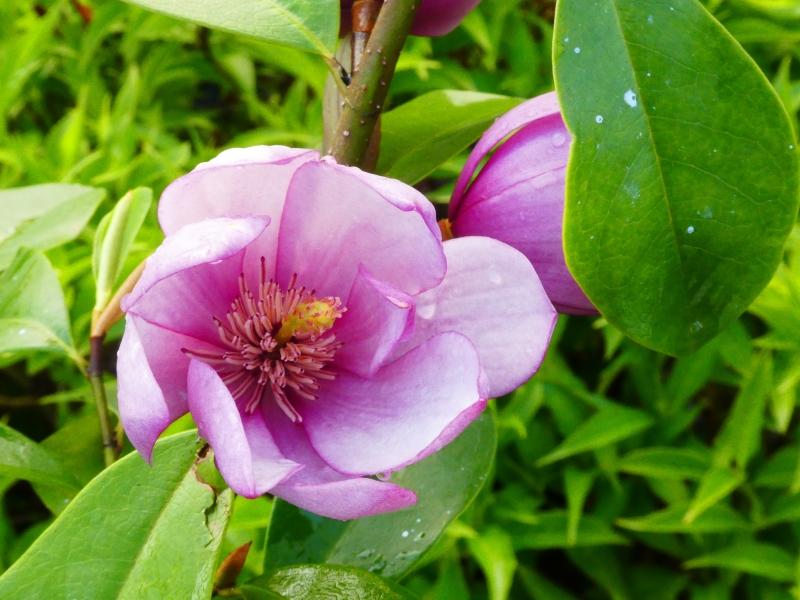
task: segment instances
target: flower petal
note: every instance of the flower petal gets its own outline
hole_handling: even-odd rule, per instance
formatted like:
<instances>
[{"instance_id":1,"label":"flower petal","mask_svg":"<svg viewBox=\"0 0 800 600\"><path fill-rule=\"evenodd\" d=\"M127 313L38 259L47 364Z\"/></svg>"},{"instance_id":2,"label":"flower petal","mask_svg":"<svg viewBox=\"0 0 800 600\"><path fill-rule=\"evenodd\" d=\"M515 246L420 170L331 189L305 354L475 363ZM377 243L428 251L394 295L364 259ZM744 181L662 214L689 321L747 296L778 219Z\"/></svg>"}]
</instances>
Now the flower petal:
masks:
<instances>
[{"instance_id":1,"label":"flower petal","mask_svg":"<svg viewBox=\"0 0 800 600\"><path fill-rule=\"evenodd\" d=\"M355 169L346 169L326 161L306 163L298 169L290 185L280 227L277 267L278 281L284 285L295 272L301 284L325 295L347 296L361 264L376 278L409 294L415 294L436 285L444 275L445 263L440 240L431 230L425 216L414 203L396 197L391 203L384 196L386 189L378 190Z\"/></svg>"},{"instance_id":2,"label":"flower petal","mask_svg":"<svg viewBox=\"0 0 800 600\"><path fill-rule=\"evenodd\" d=\"M336 354L336 365L362 376L371 376L382 366L398 342L409 330L413 325L414 315L414 303L412 297L371 277L362 267L358 273L346 303L347 310L336 327L335 331L337 340L343 344Z\"/></svg>"},{"instance_id":3,"label":"flower petal","mask_svg":"<svg viewBox=\"0 0 800 600\"><path fill-rule=\"evenodd\" d=\"M212 317L223 318L229 309L230 303L238 294L238 282L246 247L260 235L270 221L265 217L249 217L237 219L217 218L189 224L167 238L148 260L141 278L132 292L123 300L122 307L126 312L132 312L153 323L174 331L214 343L219 339Z\"/></svg>"},{"instance_id":4,"label":"flower petal","mask_svg":"<svg viewBox=\"0 0 800 600\"><path fill-rule=\"evenodd\" d=\"M423 0L420 4L412 28L412 34L423 36L440 36L449 33L461 22L468 12L476 6L480 0Z\"/></svg>"},{"instance_id":5,"label":"flower petal","mask_svg":"<svg viewBox=\"0 0 800 600\"><path fill-rule=\"evenodd\" d=\"M481 393L479 360L469 339L457 333L444 333L434 337L382 369L369 379L341 372L334 381L324 383L316 400L302 402L299 406L305 428L315 449L327 463L340 472L355 474L372 474L396 470L423 458L455 438L485 408L485 399Z\"/></svg>"},{"instance_id":6,"label":"flower petal","mask_svg":"<svg viewBox=\"0 0 800 600\"><path fill-rule=\"evenodd\" d=\"M416 501L416 494L395 484L367 478L346 476L334 470L322 460L313 448L302 425L291 423L273 403L266 403L263 407L264 418L269 425L275 440L285 456L302 464L304 468L279 484L272 490L273 494L306 510L334 519L347 520L398 510L413 505Z\"/></svg>"},{"instance_id":7,"label":"flower petal","mask_svg":"<svg viewBox=\"0 0 800 600\"><path fill-rule=\"evenodd\" d=\"M447 274L441 285L416 297L416 318L414 333L398 346L397 352L401 352L443 331L457 331L468 337L474 344L480 358L481 367L487 378L490 397L496 397L511 391L525 381L537 370L545 355L557 316L530 262L517 250L493 239L480 237L467 237L446 241L444 247L448 262Z\"/></svg>"},{"instance_id":8,"label":"flower petal","mask_svg":"<svg viewBox=\"0 0 800 600\"><path fill-rule=\"evenodd\" d=\"M235 492L250 499L263 494L300 469L302 465L286 458L275 443L261 413L257 411L249 415L240 410L227 388L215 370L205 363L191 359L188 370L188 404L202 437L208 441L214 451L216 463L225 480Z\"/></svg>"},{"instance_id":9,"label":"flower petal","mask_svg":"<svg viewBox=\"0 0 800 600\"><path fill-rule=\"evenodd\" d=\"M449 207L449 219L454 222L458 219L458 214L466 192L472 181L475 171L489 152L511 133L536 120L557 115L560 120L560 108L556 92L541 95L523 103L499 117L480 139L470 154L467 161L456 182Z\"/></svg>"},{"instance_id":10,"label":"flower petal","mask_svg":"<svg viewBox=\"0 0 800 600\"><path fill-rule=\"evenodd\" d=\"M117 371L118 375L117 394L120 417L128 437L135 448L149 461L155 441L168 425L188 410L186 390L188 359L180 350L185 347L207 350L211 347L198 340L169 331L129 314L126 318L126 326L118 353Z\"/></svg>"}]
</instances>

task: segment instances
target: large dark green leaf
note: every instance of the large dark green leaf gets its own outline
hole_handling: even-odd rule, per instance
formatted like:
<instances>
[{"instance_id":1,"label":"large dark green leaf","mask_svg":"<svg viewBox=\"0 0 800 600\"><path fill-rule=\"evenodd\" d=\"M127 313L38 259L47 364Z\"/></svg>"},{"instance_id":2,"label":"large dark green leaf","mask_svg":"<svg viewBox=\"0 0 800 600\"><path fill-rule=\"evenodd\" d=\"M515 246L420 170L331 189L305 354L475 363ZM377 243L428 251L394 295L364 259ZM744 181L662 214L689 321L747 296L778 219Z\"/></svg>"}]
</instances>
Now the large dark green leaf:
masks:
<instances>
[{"instance_id":1,"label":"large dark green leaf","mask_svg":"<svg viewBox=\"0 0 800 600\"><path fill-rule=\"evenodd\" d=\"M23 247L45 250L58 246L76 237L84 227L105 195L105 190L72 184L42 184L33 186L0 190L0 213L2 220L0 227L0 271L8 266L18 250Z\"/></svg>"},{"instance_id":2,"label":"large dark green leaf","mask_svg":"<svg viewBox=\"0 0 800 600\"><path fill-rule=\"evenodd\" d=\"M474 498L482 486L493 461L496 443L494 418L485 413L458 438L444 449L416 465L406 468L392 477L393 482L415 491L419 501L412 509L348 522L339 522L308 513L281 501L276 502L267 544L266 564L268 568L307 562L323 562L356 566L390 577L399 576L406 572L436 540L443 530Z\"/></svg>"},{"instance_id":3,"label":"large dark green leaf","mask_svg":"<svg viewBox=\"0 0 800 600\"><path fill-rule=\"evenodd\" d=\"M278 44L292 47L329 57L333 55L339 30L339 14L340 8L338 0L239 0L232 2L225 0L125 0L131 3L155 11L210 27L257 38Z\"/></svg>"},{"instance_id":4,"label":"large dark green leaf","mask_svg":"<svg viewBox=\"0 0 800 600\"><path fill-rule=\"evenodd\" d=\"M286 600L316 600L324 598L339 598L351 600L404 600L412 597L396 585L368 572L356 568L332 565L299 565L275 570L245 584L237 590L239 597L249 600L269 600L275 598L282 598Z\"/></svg>"},{"instance_id":5,"label":"large dark green leaf","mask_svg":"<svg viewBox=\"0 0 800 600\"><path fill-rule=\"evenodd\" d=\"M475 141L491 124L494 119L520 103L521 99L471 91L439 90L422 95L385 114L382 118L381 129L381 147L378 170L381 174L414 184L429 174L437 167Z\"/></svg>"},{"instance_id":6,"label":"large dark green leaf","mask_svg":"<svg viewBox=\"0 0 800 600\"><path fill-rule=\"evenodd\" d=\"M779 262L783 244L796 217L798 205L798 156L789 120L775 92L747 54L696 0L562 0L559 4L554 52L557 84L566 120L576 139L568 171L565 223L565 250L572 273L605 317L634 339L663 353L690 353L733 321L766 285Z\"/></svg>"},{"instance_id":7,"label":"large dark green leaf","mask_svg":"<svg viewBox=\"0 0 800 600\"><path fill-rule=\"evenodd\" d=\"M102 473L87 486L28 550L0 579L0 597L5 598L209 598L213 569L229 512L232 494L229 490L218 492L199 479L195 467L200 443L195 432L186 432L166 439L156 445L152 467L134 452Z\"/></svg>"}]
</instances>

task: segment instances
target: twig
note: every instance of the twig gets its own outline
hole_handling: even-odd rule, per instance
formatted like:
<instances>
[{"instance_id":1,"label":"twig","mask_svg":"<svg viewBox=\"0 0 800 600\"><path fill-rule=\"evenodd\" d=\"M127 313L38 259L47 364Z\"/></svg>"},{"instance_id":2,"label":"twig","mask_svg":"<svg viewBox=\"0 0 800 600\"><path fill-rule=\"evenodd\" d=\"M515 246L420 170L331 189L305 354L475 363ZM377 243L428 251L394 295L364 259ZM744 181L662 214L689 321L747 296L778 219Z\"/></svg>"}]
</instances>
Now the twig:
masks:
<instances>
[{"instance_id":1,"label":"twig","mask_svg":"<svg viewBox=\"0 0 800 600\"><path fill-rule=\"evenodd\" d=\"M116 460L118 448L115 441L114 430L110 418L103 380L102 367L102 349L104 336L92 336L90 340L90 359L88 371L88 376L90 381L97 410L101 431L105 463L108 467Z\"/></svg>"}]
</instances>

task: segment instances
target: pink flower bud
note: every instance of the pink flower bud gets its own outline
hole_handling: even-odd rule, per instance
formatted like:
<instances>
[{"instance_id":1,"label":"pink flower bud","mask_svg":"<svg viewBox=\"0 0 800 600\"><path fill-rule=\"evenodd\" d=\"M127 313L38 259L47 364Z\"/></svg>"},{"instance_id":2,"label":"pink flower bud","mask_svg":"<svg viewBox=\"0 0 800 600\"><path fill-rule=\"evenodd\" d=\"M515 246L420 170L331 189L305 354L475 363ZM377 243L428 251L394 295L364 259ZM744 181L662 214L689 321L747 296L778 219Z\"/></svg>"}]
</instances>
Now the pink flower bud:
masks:
<instances>
[{"instance_id":1,"label":"pink flower bud","mask_svg":"<svg viewBox=\"0 0 800 600\"><path fill-rule=\"evenodd\" d=\"M480 235L498 239L520 250L533 264L552 302L559 312L571 314L596 314L596 310L572 277L565 262L562 241L562 230L565 196L565 174L571 143L571 137L563 122L555 93L549 93L523 103L498 119L484 134L472 152L458 180L451 200L449 217L455 237ZM477 168L489 157L482 169Z\"/></svg>"},{"instance_id":2,"label":"pink flower bud","mask_svg":"<svg viewBox=\"0 0 800 600\"><path fill-rule=\"evenodd\" d=\"M467 14L478 4L480 0L422 0L417 10L417 14L412 29L413 34L423 36L442 36L454 30ZM345 31L349 30L350 11L354 0L342 0L342 18Z\"/></svg>"}]
</instances>

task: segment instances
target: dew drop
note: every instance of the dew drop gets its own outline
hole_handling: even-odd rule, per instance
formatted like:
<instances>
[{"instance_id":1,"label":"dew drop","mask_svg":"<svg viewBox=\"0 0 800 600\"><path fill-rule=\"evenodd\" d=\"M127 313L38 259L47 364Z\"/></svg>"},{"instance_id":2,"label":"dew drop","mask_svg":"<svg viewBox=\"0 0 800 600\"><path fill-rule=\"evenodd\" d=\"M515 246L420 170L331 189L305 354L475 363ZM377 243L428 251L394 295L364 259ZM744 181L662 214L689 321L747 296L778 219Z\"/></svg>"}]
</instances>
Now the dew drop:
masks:
<instances>
[{"instance_id":1,"label":"dew drop","mask_svg":"<svg viewBox=\"0 0 800 600\"><path fill-rule=\"evenodd\" d=\"M686 231L687 231L688 234L692 234L696 231L695 230L694 226L689 226Z\"/></svg>"},{"instance_id":2,"label":"dew drop","mask_svg":"<svg viewBox=\"0 0 800 600\"><path fill-rule=\"evenodd\" d=\"M345 137L349 137L350 135L350 131L348 130L344 130L343 132L343 136Z\"/></svg>"},{"instance_id":3,"label":"dew drop","mask_svg":"<svg viewBox=\"0 0 800 600\"><path fill-rule=\"evenodd\" d=\"M561 133L555 133L551 138L551 142L553 146L557 148L561 147L565 144L566 140L566 136Z\"/></svg>"},{"instance_id":4,"label":"dew drop","mask_svg":"<svg viewBox=\"0 0 800 600\"><path fill-rule=\"evenodd\" d=\"M598 114L595 118L595 122L598 124L602 124L604 122L604 118L603 116Z\"/></svg>"},{"instance_id":5,"label":"dew drop","mask_svg":"<svg viewBox=\"0 0 800 600\"><path fill-rule=\"evenodd\" d=\"M637 95L631 88L624 93L624 100L626 104L632 108L635 108L638 104Z\"/></svg>"},{"instance_id":6,"label":"dew drop","mask_svg":"<svg viewBox=\"0 0 800 600\"><path fill-rule=\"evenodd\" d=\"M401 534L401 537L406 538L409 536L409 532L408 530L404 530Z\"/></svg>"},{"instance_id":7,"label":"dew drop","mask_svg":"<svg viewBox=\"0 0 800 600\"><path fill-rule=\"evenodd\" d=\"M653 15L648 15L647 19L647 23L649 24L653 24L654 23L654 19Z\"/></svg>"},{"instance_id":8,"label":"dew drop","mask_svg":"<svg viewBox=\"0 0 800 600\"><path fill-rule=\"evenodd\" d=\"M576 54L580 54L582 50L581 49L580 47L575 47L574 49L574 53Z\"/></svg>"}]
</instances>

